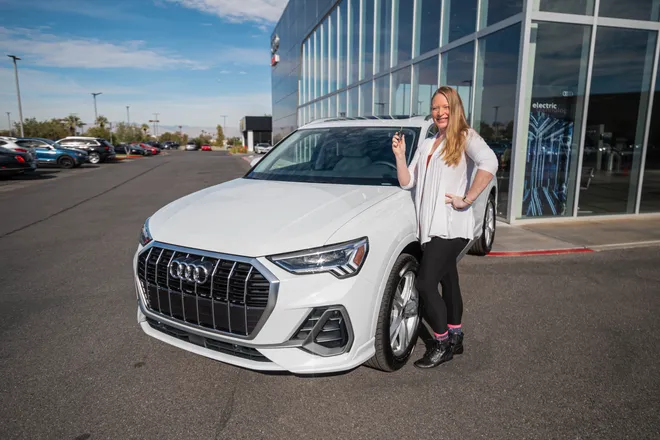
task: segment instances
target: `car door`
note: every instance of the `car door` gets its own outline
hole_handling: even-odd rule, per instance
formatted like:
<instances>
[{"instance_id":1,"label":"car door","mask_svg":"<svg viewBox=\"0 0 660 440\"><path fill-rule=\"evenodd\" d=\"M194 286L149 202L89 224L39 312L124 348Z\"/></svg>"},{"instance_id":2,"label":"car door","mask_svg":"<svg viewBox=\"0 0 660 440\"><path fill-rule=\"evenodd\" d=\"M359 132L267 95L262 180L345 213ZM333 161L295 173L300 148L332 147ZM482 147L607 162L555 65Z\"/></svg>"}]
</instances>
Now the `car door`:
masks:
<instances>
[{"instance_id":1,"label":"car door","mask_svg":"<svg viewBox=\"0 0 660 440\"><path fill-rule=\"evenodd\" d=\"M27 140L23 141L19 140L16 143L27 148L33 148L36 153L36 160L37 164L49 164L56 163L58 158L58 153L52 148L48 145L42 143L38 141L31 141Z\"/></svg>"}]
</instances>

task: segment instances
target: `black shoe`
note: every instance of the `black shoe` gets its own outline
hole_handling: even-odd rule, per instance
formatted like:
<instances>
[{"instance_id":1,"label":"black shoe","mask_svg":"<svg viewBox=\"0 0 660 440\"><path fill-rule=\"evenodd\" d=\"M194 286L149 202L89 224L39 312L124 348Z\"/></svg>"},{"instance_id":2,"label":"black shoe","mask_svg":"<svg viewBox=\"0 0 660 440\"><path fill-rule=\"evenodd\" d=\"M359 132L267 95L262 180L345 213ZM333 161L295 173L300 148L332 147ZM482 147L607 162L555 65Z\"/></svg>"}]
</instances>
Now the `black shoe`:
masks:
<instances>
[{"instance_id":1,"label":"black shoe","mask_svg":"<svg viewBox=\"0 0 660 440\"><path fill-rule=\"evenodd\" d=\"M456 355L464 353L463 340L463 333L453 333L449 332L449 340L452 351Z\"/></svg>"},{"instance_id":2,"label":"black shoe","mask_svg":"<svg viewBox=\"0 0 660 440\"><path fill-rule=\"evenodd\" d=\"M448 340L443 341L435 340L427 350L423 357L414 363L415 367L424 369L436 367L437 366L452 359L453 357L453 353Z\"/></svg>"}]
</instances>

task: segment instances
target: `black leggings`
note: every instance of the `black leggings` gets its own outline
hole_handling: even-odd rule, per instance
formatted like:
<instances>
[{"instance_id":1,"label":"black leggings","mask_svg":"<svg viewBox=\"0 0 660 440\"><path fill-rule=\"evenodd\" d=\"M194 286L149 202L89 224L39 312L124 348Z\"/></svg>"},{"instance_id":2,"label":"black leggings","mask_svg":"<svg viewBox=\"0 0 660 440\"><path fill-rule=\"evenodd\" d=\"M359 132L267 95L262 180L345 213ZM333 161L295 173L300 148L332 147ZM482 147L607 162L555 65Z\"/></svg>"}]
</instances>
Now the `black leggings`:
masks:
<instances>
[{"instance_id":1,"label":"black leggings","mask_svg":"<svg viewBox=\"0 0 660 440\"><path fill-rule=\"evenodd\" d=\"M457 325L461 323L463 306L459 283L459 278L457 268L457 257L467 244L468 240L463 238L447 239L432 237L431 241L425 244L416 286L424 305L426 320L435 333L442 334L448 330L448 324ZM440 294L438 288L439 282L442 287L442 297Z\"/></svg>"}]
</instances>

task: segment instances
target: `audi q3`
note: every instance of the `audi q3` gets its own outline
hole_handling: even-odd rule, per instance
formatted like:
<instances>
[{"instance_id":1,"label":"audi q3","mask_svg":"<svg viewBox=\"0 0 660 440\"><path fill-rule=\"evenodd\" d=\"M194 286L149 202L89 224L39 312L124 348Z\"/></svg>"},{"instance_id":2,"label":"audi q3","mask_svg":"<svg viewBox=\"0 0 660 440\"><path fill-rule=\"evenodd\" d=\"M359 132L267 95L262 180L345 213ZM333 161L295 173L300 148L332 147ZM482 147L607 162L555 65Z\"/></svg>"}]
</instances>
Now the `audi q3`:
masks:
<instances>
[{"instance_id":1,"label":"audi q3","mask_svg":"<svg viewBox=\"0 0 660 440\"><path fill-rule=\"evenodd\" d=\"M300 374L345 371L364 364L386 371L395 371L405 365L415 347L420 325L420 304L415 284L421 250L416 237L415 212L411 192L400 189L390 140L396 131L403 130L408 144L408 163L422 141L436 132L432 119L423 117L401 118L323 119L298 128L258 161L243 177L190 194L159 209L144 223L133 262L137 301L137 321L147 335L169 344L222 362L256 370L282 370ZM473 205L475 236L458 259L468 252L483 255L490 251L494 238L497 188L495 178ZM269 220L256 229L245 219L265 217ZM213 228L190 228L200 223L214 224Z\"/></svg>"}]
</instances>

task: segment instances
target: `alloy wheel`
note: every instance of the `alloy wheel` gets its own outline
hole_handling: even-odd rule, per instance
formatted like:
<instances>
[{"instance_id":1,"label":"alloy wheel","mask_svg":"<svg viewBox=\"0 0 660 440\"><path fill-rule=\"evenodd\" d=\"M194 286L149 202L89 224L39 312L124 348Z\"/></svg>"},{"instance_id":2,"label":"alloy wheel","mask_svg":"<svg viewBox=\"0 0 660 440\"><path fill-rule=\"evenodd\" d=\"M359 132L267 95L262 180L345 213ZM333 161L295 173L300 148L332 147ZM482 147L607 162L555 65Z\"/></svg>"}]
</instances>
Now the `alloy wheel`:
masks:
<instances>
[{"instance_id":1,"label":"alloy wheel","mask_svg":"<svg viewBox=\"0 0 660 440\"><path fill-rule=\"evenodd\" d=\"M493 203L489 202L487 206L486 214L486 218L484 224L484 231L487 247L491 248L494 237L495 229L495 216Z\"/></svg>"},{"instance_id":2,"label":"alloy wheel","mask_svg":"<svg viewBox=\"0 0 660 440\"><path fill-rule=\"evenodd\" d=\"M416 275L412 270L408 270L401 278L397 287L392 303L389 331L390 331L390 345L394 356L401 356L407 351L419 322L418 303L419 305L418 293L415 287Z\"/></svg>"}]
</instances>

